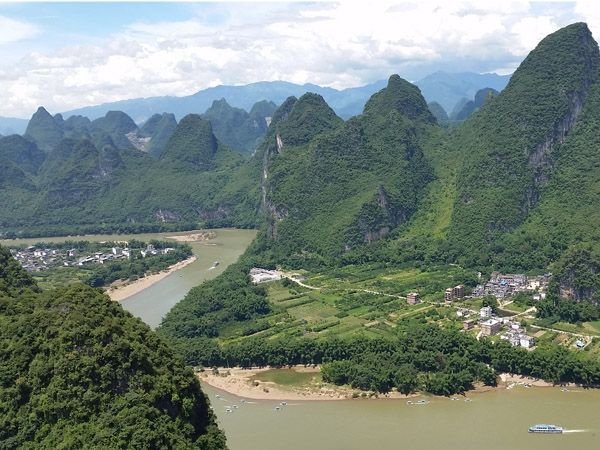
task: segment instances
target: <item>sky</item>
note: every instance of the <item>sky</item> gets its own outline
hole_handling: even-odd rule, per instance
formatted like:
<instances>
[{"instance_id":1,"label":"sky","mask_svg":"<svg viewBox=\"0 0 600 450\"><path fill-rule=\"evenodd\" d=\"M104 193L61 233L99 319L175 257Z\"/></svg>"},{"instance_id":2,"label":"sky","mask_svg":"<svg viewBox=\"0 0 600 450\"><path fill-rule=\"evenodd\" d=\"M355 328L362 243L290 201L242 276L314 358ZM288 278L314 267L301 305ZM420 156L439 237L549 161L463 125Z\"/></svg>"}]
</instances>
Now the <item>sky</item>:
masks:
<instances>
[{"instance_id":1,"label":"sky","mask_svg":"<svg viewBox=\"0 0 600 450\"><path fill-rule=\"evenodd\" d=\"M180 3L107 2L99 3L0 3L0 116L28 118L42 104L52 113L124 99L166 95L183 96L220 84L245 84L260 81L283 80L298 83L312 83L339 89L357 86L384 79L395 73L410 81L415 81L438 70L452 72L511 73L544 36L573 22L586 21L596 39L600 38L600 7L592 0L570 2L511 0L484 1L480 0L363 0L354 2Z\"/></svg>"}]
</instances>

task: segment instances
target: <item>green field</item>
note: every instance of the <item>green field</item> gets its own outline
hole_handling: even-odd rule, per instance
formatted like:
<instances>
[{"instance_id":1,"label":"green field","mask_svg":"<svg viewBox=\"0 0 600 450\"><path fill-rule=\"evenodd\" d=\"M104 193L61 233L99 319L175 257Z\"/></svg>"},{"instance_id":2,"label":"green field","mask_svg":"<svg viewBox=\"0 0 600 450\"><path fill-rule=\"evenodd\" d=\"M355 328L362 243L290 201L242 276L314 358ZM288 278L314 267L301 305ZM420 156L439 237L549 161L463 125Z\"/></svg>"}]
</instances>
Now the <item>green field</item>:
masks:
<instances>
[{"instance_id":1,"label":"green field","mask_svg":"<svg viewBox=\"0 0 600 450\"><path fill-rule=\"evenodd\" d=\"M393 335L400 325L416 321L423 323L437 322L460 326L460 321L453 307L440 307L438 303L445 288L461 283L464 278L473 275L456 266L449 266L430 271L422 271L418 269L394 269L366 266L348 266L326 273L306 274L305 284L319 289L310 289L291 282L278 281L265 284L268 300L272 308L271 314L258 320L251 325L243 324L233 324L220 331L224 341L238 341L254 335L276 339L289 337L333 335L343 337L359 334L376 337ZM424 302L413 306L406 303L405 296L410 291L419 292Z\"/></svg>"}]
</instances>

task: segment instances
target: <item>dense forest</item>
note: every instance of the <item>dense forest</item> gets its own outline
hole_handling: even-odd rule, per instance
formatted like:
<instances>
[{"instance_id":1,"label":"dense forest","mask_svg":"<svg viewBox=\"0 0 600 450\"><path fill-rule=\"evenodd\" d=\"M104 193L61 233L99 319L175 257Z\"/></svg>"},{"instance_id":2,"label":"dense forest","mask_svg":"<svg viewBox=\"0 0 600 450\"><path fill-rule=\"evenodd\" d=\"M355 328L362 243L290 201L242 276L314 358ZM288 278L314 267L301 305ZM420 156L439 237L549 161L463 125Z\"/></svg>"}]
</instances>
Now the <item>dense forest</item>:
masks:
<instances>
[{"instance_id":1,"label":"dense forest","mask_svg":"<svg viewBox=\"0 0 600 450\"><path fill-rule=\"evenodd\" d=\"M144 448L225 449L225 437L217 427L207 401L195 376L161 339L139 320L134 318L98 290L80 285L40 293L29 276L11 260L5 249L0 248L0 344L3 349L0 370L0 444L3 448Z\"/></svg>"}]
</instances>

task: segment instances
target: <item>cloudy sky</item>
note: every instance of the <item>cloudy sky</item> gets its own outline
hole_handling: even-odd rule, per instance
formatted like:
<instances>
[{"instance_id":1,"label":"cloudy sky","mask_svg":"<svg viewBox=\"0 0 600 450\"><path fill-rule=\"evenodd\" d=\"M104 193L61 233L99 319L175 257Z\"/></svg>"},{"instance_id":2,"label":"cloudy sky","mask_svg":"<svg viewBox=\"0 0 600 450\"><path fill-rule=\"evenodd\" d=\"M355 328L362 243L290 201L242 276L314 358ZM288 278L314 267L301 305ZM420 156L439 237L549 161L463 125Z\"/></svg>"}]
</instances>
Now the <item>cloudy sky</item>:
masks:
<instances>
[{"instance_id":1,"label":"cloudy sky","mask_svg":"<svg viewBox=\"0 0 600 450\"><path fill-rule=\"evenodd\" d=\"M273 3L0 3L0 116L27 118L40 104L55 112L122 99L166 95L188 95L205 88L221 84L243 84L265 80L284 80L299 83L308 82L338 88L357 86L385 78L394 72L413 82L436 70L511 73L540 39L561 27L577 21L586 21L596 38L600 38L600 9L594 0L573 2L432 0L394 1L363 0L358 2Z\"/></svg>"}]
</instances>

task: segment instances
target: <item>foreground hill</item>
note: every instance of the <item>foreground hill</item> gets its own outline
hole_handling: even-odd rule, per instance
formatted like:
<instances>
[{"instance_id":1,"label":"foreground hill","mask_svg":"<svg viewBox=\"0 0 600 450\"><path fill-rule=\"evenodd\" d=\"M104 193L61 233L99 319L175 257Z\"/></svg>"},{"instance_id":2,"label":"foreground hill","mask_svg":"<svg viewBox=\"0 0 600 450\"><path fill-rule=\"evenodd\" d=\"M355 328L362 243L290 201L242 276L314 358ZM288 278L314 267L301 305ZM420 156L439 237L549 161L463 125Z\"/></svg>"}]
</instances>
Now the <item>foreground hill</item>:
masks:
<instances>
[{"instance_id":1,"label":"foreground hill","mask_svg":"<svg viewBox=\"0 0 600 450\"><path fill-rule=\"evenodd\" d=\"M85 286L76 286L39 293L31 280L6 252L0 247L0 341L3 351L0 369L0 447L5 448L150 448L225 449L225 438L216 426L205 397L196 378L160 339L144 325L99 291Z\"/></svg>"}]
</instances>

